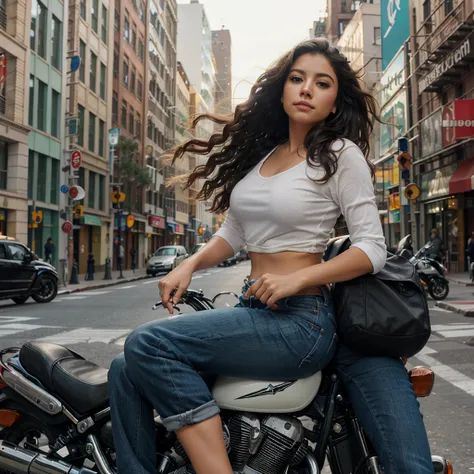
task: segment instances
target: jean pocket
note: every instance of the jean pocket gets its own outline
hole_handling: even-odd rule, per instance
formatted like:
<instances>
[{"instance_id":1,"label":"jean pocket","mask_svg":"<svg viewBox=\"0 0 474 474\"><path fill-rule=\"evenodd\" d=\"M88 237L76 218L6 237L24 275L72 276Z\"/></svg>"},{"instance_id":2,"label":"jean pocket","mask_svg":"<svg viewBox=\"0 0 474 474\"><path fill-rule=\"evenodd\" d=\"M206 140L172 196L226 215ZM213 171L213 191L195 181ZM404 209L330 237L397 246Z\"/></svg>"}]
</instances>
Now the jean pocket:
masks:
<instances>
[{"instance_id":1,"label":"jean pocket","mask_svg":"<svg viewBox=\"0 0 474 474\"><path fill-rule=\"evenodd\" d=\"M301 296L291 296L284 299L284 306L291 310L298 310L307 311L318 312L320 307L323 303L323 299L322 296L316 295L303 295Z\"/></svg>"},{"instance_id":2,"label":"jean pocket","mask_svg":"<svg viewBox=\"0 0 474 474\"><path fill-rule=\"evenodd\" d=\"M322 327L317 331L318 335L316 340L310 350L302 360L299 365L299 368L311 367L314 373L315 372L325 367L331 360L334 356L337 347L338 339L336 332Z\"/></svg>"}]
</instances>

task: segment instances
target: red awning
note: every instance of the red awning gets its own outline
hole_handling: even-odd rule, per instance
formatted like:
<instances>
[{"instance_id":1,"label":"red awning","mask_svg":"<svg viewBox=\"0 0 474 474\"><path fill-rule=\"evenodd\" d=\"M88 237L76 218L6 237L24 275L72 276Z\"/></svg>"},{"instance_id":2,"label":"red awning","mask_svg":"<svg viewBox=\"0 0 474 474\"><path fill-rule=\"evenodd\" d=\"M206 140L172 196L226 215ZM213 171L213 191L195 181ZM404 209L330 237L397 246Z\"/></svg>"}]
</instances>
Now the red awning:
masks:
<instances>
[{"instance_id":1,"label":"red awning","mask_svg":"<svg viewBox=\"0 0 474 474\"><path fill-rule=\"evenodd\" d=\"M470 159L472 160L461 161L458 168L451 178L449 182L449 190L450 194L462 193L470 191L474 189L474 159Z\"/></svg>"}]
</instances>

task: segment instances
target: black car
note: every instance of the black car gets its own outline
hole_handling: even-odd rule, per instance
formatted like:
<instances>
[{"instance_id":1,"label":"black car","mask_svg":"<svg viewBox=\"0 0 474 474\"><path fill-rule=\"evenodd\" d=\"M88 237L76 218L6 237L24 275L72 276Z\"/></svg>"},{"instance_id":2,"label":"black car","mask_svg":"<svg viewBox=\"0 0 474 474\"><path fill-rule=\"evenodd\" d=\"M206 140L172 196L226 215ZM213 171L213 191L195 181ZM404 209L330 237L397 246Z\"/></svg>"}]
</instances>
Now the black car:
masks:
<instances>
[{"instance_id":1,"label":"black car","mask_svg":"<svg viewBox=\"0 0 474 474\"><path fill-rule=\"evenodd\" d=\"M51 301L56 297L58 289L58 274L53 266L40 260L29 248L20 242L12 238L0 236L0 299L11 299L18 304L23 304L31 296L37 303L46 303Z\"/></svg>"}]
</instances>

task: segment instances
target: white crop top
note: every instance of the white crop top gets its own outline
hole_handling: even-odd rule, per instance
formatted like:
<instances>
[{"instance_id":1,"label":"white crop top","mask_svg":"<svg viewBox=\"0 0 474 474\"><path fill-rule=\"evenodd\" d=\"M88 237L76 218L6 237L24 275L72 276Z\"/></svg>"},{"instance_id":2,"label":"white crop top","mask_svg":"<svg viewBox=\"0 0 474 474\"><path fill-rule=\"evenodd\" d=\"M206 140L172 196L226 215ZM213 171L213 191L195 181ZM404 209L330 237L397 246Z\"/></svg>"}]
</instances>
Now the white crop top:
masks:
<instances>
[{"instance_id":1,"label":"white crop top","mask_svg":"<svg viewBox=\"0 0 474 474\"><path fill-rule=\"evenodd\" d=\"M359 147L349 140L337 140L332 149L339 155L337 172L323 185L312 180L322 178L325 169L308 167L306 160L285 171L270 177L264 177L259 173L264 162L274 150L266 156L235 186L231 194L228 214L223 226L214 234L226 240L236 253L244 243L250 252L271 253L290 251L309 253L320 253L324 252L332 230L338 217L342 214L346 220L352 245L364 251L371 261L375 273L379 272L384 265L387 251L375 199L374 191L369 168Z\"/></svg>"}]
</instances>

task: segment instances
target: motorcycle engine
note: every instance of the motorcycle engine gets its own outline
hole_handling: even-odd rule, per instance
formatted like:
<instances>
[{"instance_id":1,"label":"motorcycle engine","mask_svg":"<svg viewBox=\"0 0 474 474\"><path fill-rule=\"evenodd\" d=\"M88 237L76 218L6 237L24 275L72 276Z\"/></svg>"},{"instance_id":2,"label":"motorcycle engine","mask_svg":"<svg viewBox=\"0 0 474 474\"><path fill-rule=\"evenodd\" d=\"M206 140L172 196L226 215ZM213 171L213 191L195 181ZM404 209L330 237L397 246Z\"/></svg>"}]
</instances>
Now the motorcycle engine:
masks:
<instances>
[{"instance_id":1,"label":"motorcycle engine","mask_svg":"<svg viewBox=\"0 0 474 474\"><path fill-rule=\"evenodd\" d=\"M259 416L253 413L239 413L232 416L223 427L226 442L232 467L235 474L283 474L289 466L296 467L302 462L306 455L308 448L302 424L297 418L281 415ZM182 446L178 442L174 449L180 458L189 462ZM187 470L177 472L194 472L188 463Z\"/></svg>"}]
</instances>

